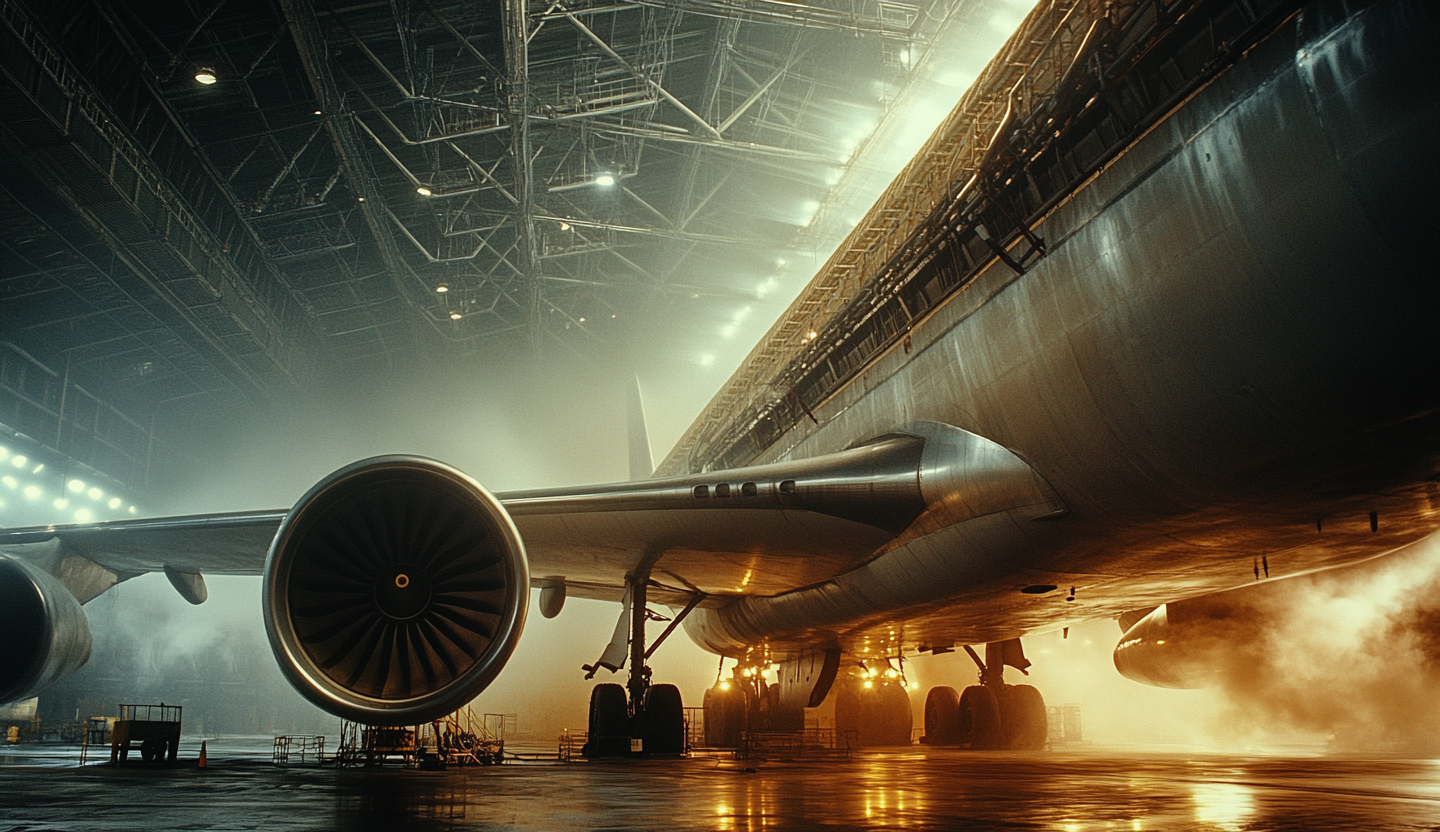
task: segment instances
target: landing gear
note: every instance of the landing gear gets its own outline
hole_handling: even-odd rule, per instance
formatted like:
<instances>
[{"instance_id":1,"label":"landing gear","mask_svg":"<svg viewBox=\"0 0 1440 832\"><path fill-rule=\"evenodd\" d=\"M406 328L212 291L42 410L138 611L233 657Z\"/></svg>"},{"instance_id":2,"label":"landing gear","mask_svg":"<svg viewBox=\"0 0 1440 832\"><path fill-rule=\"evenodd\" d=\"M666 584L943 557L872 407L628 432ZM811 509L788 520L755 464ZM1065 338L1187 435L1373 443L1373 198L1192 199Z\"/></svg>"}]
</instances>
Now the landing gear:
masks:
<instances>
[{"instance_id":1,"label":"landing gear","mask_svg":"<svg viewBox=\"0 0 1440 832\"><path fill-rule=\"evenodd\" d=\"M667 684L651 684L648 658L704 597L698 592L647 650L645 624L648 619L666 620L646 608L649 570L647 566L636 576L627 577L626 605L612 645L604 654L609 657L614 649L620 651L611 664L604 657L593 665L584 666L590 679L601 666L614 672L624 661L626 642L623 623L629 615L628 659L630 666L626 687L611 683L599 684L592 690L589 714L588 737L583 752L586 757L625 756L636 754L681 755L687 750L687 733L683 703L677 687Z\"/></svg>"},{"instance_id":2,"label":"landing gear","mask_svg":"<svg viewBox=\"0 0 1440 832\"><path fill-rule=\"evenodd\" d=\"M1043 697L1035 687L1028 685L1006 685L1004 694L999 698L1000 720L1005 748L1021 750L1042 750L1046 745L1048 729L1047 715Z\"/></svg>"},{"instance_id":3,"label":"landing gear","mask_svg":"<svg viewBox=\"0 0 1440 832\"><path fill-rule=\"evenodd\" d=\"M911 741L912 717L908 693L903 684L889 681L879 683L868 680L862 683L841 685L837 693L835 716L836 730L843 732L854 732L859 745L863 747L909 745Z\"/></svg>"},{"instance_id":4,"label":"landing gear","mask_svg":"<svg viewBox=\"0 0 1440 832\"><path fill-rule=\"evenodd\" d=\"M952 687L933 687L927 696L925 714L925 743L938 746L962 746L977 750L1009 749L1038 750L1045 748L1048 731L1047 716L1043 698L1037 689L1028 685L1006 685L1003 680L1003 667L1007 664L1023 671L1029 666L1018 639L988 644L984 661L969 647L965 648L980 669L980 684L968 687L957 696Z\"/></svg>"}]
</instances>

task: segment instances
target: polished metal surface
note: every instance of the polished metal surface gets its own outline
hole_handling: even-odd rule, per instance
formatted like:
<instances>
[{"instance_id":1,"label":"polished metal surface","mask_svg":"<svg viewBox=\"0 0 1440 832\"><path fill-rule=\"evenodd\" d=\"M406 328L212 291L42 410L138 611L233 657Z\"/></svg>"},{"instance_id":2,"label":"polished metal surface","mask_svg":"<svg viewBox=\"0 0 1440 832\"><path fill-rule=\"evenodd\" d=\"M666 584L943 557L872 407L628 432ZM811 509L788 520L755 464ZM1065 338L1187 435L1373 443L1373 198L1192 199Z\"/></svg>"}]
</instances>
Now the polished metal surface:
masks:
<instances>
[{"instance_id":1,"label":"polished metal surface","mask_svg":"<svg viewBox=\"0 0 1440 832\"><path fill-rule=\"evenodd\" d=\"M81 668L90 658L92 640L88 620L79 603L57 579L38 567L25 561L0 555L0 704L23 700Z\"/></svg>"},{"instance_id":2,"label":"polished metal surface","mask_svg":"<svg viewBox=\"0 0 1440 832\"><path fill-rule=\"evenodd\" d=\"M98 766L75 770L76 750L0 749L0 814L15 828L94 832L162 829L371 830L710 830L728 832L769 829L948 829L1063 832L1300 830L1398 832L1433 828L1440 806L1440 775L1434 760L1373 756L1287 756L1099 748L1082 751L980 753L924 748L859 753L850 761L742 763L717 758L553 765L511 765L442 772L337 770L270 766L269 738L211 740L207 770L192 767L199 743L187 737L181 747L181 767L170 769Z\"/></svg>"}]
</instances>

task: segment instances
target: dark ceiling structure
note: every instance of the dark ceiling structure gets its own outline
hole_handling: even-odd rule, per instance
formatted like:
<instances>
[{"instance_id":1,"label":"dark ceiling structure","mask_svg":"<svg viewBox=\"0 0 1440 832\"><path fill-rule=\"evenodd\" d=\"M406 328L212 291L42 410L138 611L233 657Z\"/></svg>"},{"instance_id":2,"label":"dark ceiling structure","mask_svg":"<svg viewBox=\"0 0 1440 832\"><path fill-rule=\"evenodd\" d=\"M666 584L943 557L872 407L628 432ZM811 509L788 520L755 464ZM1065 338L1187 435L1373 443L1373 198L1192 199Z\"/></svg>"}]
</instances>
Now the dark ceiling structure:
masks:
<instances>
[{"instance_id":1,"label":"dark ceiling structure","mask_svg":"<svg viewBox=\"0 0 1440 832\"><path fill-rule=\"evenodd\" d=\"M93 398L96 414L78 459L131 479L140 444L154 444L154 415L286 406L320 373L393 366L423 358L604 360L661 319L681 328L698 307L741 303L808 221L792 205L816 205L846 166L837 138L883 116L920 48L955 17L978 13L962 0L908 3L885 0L557 0L333 2L329 0L3 0L0 4L0 260L0 423L66 451L84 431L67 426L66 399Z\"/></svg>"}]
</instances>

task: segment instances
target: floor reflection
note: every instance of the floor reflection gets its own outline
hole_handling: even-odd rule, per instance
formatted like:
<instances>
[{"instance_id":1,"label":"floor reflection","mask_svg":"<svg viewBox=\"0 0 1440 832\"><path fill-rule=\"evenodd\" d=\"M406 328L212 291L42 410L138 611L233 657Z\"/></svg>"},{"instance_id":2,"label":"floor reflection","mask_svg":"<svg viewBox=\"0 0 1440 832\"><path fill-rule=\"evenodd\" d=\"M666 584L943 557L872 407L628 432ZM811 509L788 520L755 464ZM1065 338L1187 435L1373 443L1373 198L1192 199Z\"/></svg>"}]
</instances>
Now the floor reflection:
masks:
<instances>
[{"instance_id":1,"label":"floor reflection","mask_svg":"<svg viewBox=\"0 0 1440 832\"><path fill-rule=\"evenodd\" d=\"M277 769L258 759L227 757L223 743L211 745L210 769L75 768L72 761L13 754L19 764L0 768L0 828L99 830L232 828L334 830L658 830L912 829L1051 830L1058 832L1185 830L1236 832L1255 829L1390 830L1435 828L1440 815L1440 763L1431 760L1249 757L1088 753L984 754L924 748L863 753L849 761L740 763L720 758L502 767L444 772Z\"/></svg>"}]
</instances>

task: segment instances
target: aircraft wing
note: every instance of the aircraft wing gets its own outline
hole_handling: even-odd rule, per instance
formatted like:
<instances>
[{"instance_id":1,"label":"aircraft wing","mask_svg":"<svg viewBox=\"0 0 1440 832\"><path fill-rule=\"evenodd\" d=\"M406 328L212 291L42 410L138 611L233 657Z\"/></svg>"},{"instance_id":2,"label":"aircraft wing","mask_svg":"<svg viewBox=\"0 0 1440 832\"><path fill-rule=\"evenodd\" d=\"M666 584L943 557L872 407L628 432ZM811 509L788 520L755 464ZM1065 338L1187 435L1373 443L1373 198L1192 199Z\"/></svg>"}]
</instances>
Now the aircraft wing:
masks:
<instances>
[{"instance_id":1,"label":"aircraft wing","mask_svg":"<svg viewBox=\"0 0 1440 832\"><path fill-rule=\"evenodd\" d=\"M872 559L907 531L927 526L927 511L932 525L1048 501L1054 496L1036 484L1028 467L999 446L952 428L938 435L916 423L912 431L883 435L860 446L822 457L692 475L611 484L500 493L494 496L513 520L526 549L532 585L565 584L567 595L619 601L628 575L644 569L650 572L656 602L683 604L699 591L715 606L729 597L776 595L827 581ZM154 571L240 575L261 575L268 549L288 511L270 510L0 530L0 552L44 560L52 573L63 557L79 555L123 577Z\"/></svg>"},{"instance_id":2,"label":"aircraft wing","mask_svg":"<svg viewBox=\"0 0 1440 832\"><path fill-rule=\"evenodd\" d=\"M926 507L919 482L924 441L922 437L897 434L824 458L697 475L611 484L495 494L513 520L526 547L533 584L565 583L568 595L619 601L627 575L643 565L651 568L655 601L682 603L698 591L718 602L726 596L772 595L824 581L869 559L921 515ZM261 575L270 545L288 510L254 511L0 530L0 553L48 560L50 571L64 557L80 556L124 577L151 571L237 575Z\"/></svg>"}]
</instances>

